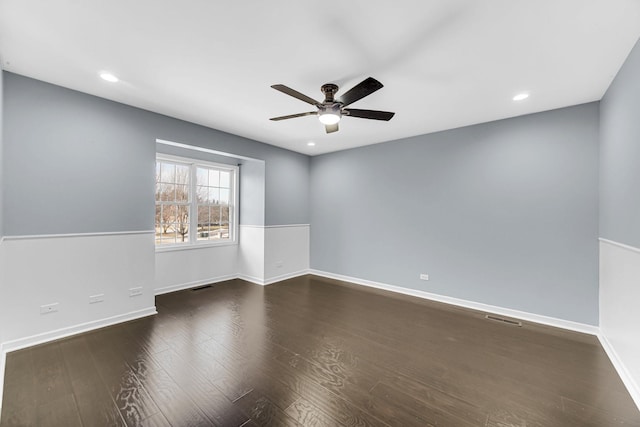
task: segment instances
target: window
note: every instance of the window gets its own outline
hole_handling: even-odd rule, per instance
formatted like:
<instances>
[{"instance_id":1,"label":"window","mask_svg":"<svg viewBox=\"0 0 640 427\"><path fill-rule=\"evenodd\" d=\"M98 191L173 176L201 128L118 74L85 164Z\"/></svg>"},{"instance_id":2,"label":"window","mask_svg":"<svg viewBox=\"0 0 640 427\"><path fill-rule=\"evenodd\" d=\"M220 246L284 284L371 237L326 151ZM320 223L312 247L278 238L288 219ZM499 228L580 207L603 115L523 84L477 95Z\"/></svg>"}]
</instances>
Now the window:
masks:
<instances>
[{"instance_id":1,"label":"window","mask_svg":"<svg viewBox=\"0 0 640 427\"><path fill-rule=\"evenodd\" d=\"M156 160L156 181L155 198L156 202L155 231L156 247L181 247L206 244L235 242L236 218L235 202L237 198L236 191L236 183L237 167L210 163L174 157L158 156Z\"/></svg>"}]
</instances>

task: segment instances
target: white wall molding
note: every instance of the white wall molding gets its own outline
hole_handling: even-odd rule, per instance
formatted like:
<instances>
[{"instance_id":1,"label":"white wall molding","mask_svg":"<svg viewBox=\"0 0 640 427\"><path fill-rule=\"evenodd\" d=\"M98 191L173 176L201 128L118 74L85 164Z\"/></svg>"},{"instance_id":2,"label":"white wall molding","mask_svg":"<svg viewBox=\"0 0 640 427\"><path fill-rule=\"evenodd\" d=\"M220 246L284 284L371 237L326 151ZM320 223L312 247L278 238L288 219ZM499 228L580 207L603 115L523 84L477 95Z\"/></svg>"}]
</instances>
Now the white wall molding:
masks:
<instances>
[{"instance_id":1,"label":"white wall molding","mask_svg":"<svg viewBox=\"0 0 640 427\"><path fill-rule=\"evenodd\" d=\"M239 238L239 243L237 257L237 267L236 272L246 280L259 284L264 284L265 260L265 231L264 227L248 226L240 225Z\"/></svg>"},{"instance_id":2,"label":"white wall molding","mask_svg":"<svg viewBox=\"0 0 640 427\"><path fill-rule=\"evenodd\" d=\"M311 269L309 273L319 276L342 281L403 294L471 309L479 311L497 314L527 321L592 335L598 335L599 329L597 326L580 323L517 310L475 302L457 298L440 295L372 281L348 276Z\"/></svg>"},{"instance_id":3,"label":"white wall molding","mask_svg":"<svg viewBox=\"0 0 640 427\"><path fill-rule=\"evenodd\" d=\"M203 152L211 154L239 159L255 161L265 163L265 161L260 159L239 155L212 149L207 148L199 146L182 143L175 142L161 139L156 139L156 143L159 144L176 147L189 150Z\"/></svg>"},{"instance_id":4,"label":"white wall molding","mask_svg":"<svg viewBox=\"0 0 640 427\"><path fill-rule=\"evenodd\" d=\"M310 225L270 226L264 230L264 282L271 283L297 275L302 271L307 271L310 266Z\"/></svg>"},{"instance_id":5,"label":"white wall molding","mask_svg":"<svg viewBox=\"0 0 640 427\"><path fill-rule=\"evenodd\" d=\"M631 246L605 239L600 239L600 266L599 270L600 288L599 292L600 318L600 341L636 404L640 410L640 339L640 312L637 307L640 297L640 249Z\"/></svg>"},{"instance_id":6,"label":"white wall molding","mask_svg":"<svg viewBox=\"0 0 640 427\"><path fill-rule=\"evenodd\" d=\"M134 311L127 313L98 320L88 322L43 333L2 343L2 349L3 355L9 352L40 344L82 333L109 326L157 314L156 307L152 306L144 309Z\"/></svg>"},{"instance_id":7,"label":"white wall molding","mask_svg":"<svg viewBox=\"0 0 640 427\"><path fill-rule=\"evenodd\" d=\"M282 228L301 227L310 227L310 224L293 224L271 225L262 225L244 224L240 224L241 227L255 228L266 229Z\"/></svg>"},{"instance_id":8,"label":"white wall molding","mask_svg":"<svg viewBox=\"0 0 640 427\"><path fill-rule=\"evenodd\" d=\"M280 225L267 225L263 227L269 229L277 228L281 228L300 227L310 227L310 224L284 224Z\"/></svg>"},{"instance_id":9,"label":"white wall molding","mask_svg":"<svg viewBox=\"0 0 640 427\"><path fill-rule=\"evenodd\" d=\"M601 242L605 243L625 249L634 252L640 253L640 248L639 248L621 243L612 240L601 238L597 239Z\"/></svg>"},{"instance_id":10,"label":"white wall molding","mask_svg":"<svg viewBox=\"0 0 640 427\"><path fill-rule=\"evenodd\" d=\"M154 306L153 294L154 258L153 234L145 233L130 234L88 235L51 238L7 240L2 244L0 278L8 298L0 300L0 321L4 326L2 336L5 348L14 349L13 344L6 347L7 343L22 342L32 343L34 337L58 337L62 330L73 331L96 322L99 326L104 319L127 319L130 314ZM56 303L58 310L44 315L40 314L40 305ZM89 295L103 294L103 300L98 304L89 304ZM142 288L142 294L130 297L130 288ZM37 259L37 267L33 267Z\"/></svg>"},{"instance_id":11,"label":"white wall molding","mask_svg":"<svg viewBox=\"0 0 640 427\"><path fill-rule=\"evenodd\" d=\"M46 239L63 238L86 237L120 236L129 235L154 234L155 230L140 230L138 231L105 232L80 233L58 234L30 235L11 235L2 237L2 241L28 240L35 239Z\"/></svg>"},{"instance_id":12,"label":"white wall molding","mask_svg":"<svg viewBox=\"0 0 640 427\"><path fill-rule=\"evenodd\" d=\"M155 295L160 295L164 294L193 288L206 285L213 284L238 278L237 273L232 275L220 276L212 278L202 280L198 280L181 284L172 285L160 288L154 290Z\"/></svg>"},{"instance_id":13,"label":"white wall molding","mask_svg":"<svg viewBox=\"0 0 640 427\"><path fill-rule=\"evenodd\" d=\"M268 285L293 278L309 274L309 269L304 269L306 270L301 270L296 272L284 274L282 275L270 278L264 281L264 285Z\"/></svg>"},{"instance_id":14,"label":"white wall molding","mask_svg":"<svg viewBox=\"0 0 640 427\"><path fill-rule=\"evenodd\" d=\"M640 410L640 386L634 379L620 357L604 334L598 334L598 338L603 348L611 361L639 410Z\"/></svg>"},{"instance_id":15,"label":"white wall molding","mask_svg":"<svg viewBox=\"0 0 640 427\"><path fill-rule=\"evenodd\" d=\"M245 274L238 274L237 277L239 279L255 284L262 286L265 286L266 284L264 280L260 278L254 276L250 276Z\"/></svg>"},{"instance_id":16,"label":"white wall molding","mask_svg":"<svg viewBox=\"0 0 640 427\"><path fill-rule=\"evenodd\" d=\"M156 251L155 256L155 265L154 290L155 294L170 292L176 290L183 289L230 278L236 278L238 271L238 245L204 246L197 250L175 251Z\"/></svg>"}]
</instances>

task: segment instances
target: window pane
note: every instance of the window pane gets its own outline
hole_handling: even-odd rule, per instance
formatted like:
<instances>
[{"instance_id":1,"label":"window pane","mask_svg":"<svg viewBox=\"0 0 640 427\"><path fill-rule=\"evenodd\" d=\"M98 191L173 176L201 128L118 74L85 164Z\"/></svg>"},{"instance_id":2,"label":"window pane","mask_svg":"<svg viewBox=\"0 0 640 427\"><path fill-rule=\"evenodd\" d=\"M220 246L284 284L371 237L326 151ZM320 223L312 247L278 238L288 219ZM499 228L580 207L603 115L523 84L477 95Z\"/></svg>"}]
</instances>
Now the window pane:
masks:
<instances>
[{"instance_id":1,"label":"window pane","mask_svg":"<svg viewBox=\"0 0 640 427\"><path fill-rule=\"evenodd\" d=\"M220 193L218 188L209 187L209 195L208 202L213 204L218 203L220 197Z\"/></svg>"},{"instance_id":2,"label":"window pane","mask_svg":"<svg viewBox=\"0 0 640 427\"><path fill-rule=\"evenodd\" d=\"M198 226L208 226L209 224L209 207L207 206L198 206Z\"/></svg>"},{"instance_id":3,"label":"window pane","mask_svg":"<svg viewBox=\"0 0 640 427\"><path fill-rule=\"evenodd\" d=\"M208 169L197 167L196 170L196 184L200 186L207 186L208 184Z\"/></svg>"},{"instance_id":4,"label":"window pane","mask_svg":"<svg viewBox=\"0 0 640 427\"><path fill-rule=\"evenodd\" d=\"M219 186L220 178L220 172L216 170L209 170L209 184L207 185L217 187Z\"/></svg>"},{"instance_id":5,"label":"window pane","mask_svg":"<svg viewBox=\"0 0 640 427\"><path fill-rule=\"evenodd\" d=\"M160 196L162 201L175 201L175 190L173 185L169 184L161 184L162 187Z\"/></svg>"},{"instance_id":6,"label":"window pane","mask_svg":"<svg viewBox=\"0 0 640 427\"><path fill-rule=\"evenodd\" d=\"M175 206L171 205L161 205L161 222L168 224L169 224L175 221Z\"/></svg>"},{"instance_id":7,"label":"window pane","mask_svg":"<svg viewBox=\"0 0 640 427\"><path fill-rule=\"evenodd\" d=\"M175 182L179 184L188 184L189 182L189 173L190 169L189 166L185 165L176 165L176 171Z\"/></svg>"},{"instance_id":8,"label":"window pane","mask_svg":"<svg viewBox=\"0 0 640 427\"><path fill-rule=\"evenodd\" d=\"M175 165L170 163L165 162L161 162L161 169L160 182L169 183L173 183L175 180Z\"/></svg>"},{"instance_id":9,"label":"window pane","mask_svg":"<svg viewBox=\"0 0 640 427\"><path fill-rule=\"evenodd\" d=\"M210 224L213 226L219 226L221 221L220 212L220 207L218 206L212 206L210 209Z\"/></svg>"},{"instance_id":10,"label":"window pane","mask_svg":"<svg viewBox=\"0 0 640 427\"><path fill-rule=\"evenodd\" d=\"M156 160L156 179L155 196L156 202L155 225L155 240L157 245L177 245L191 243L190 240L207 241L225 239L229 239L233 212L231 187L234 172L226 170L220 170L215 167L200 166L167 160ZM196 226L194 230L191 229L192 214L198 217L193 221Z\"/></svg>"},{"instance_id":11,"label":"window pane","mask_svg":"<svg viewBox=\"0 0 640 427\"><path fill-rule=\"evenodd\" d=\"M220 174L220 187L224 187L229 188L230 186L230 172L226 171L221 171Z\"/></svg>"},{"instance_id":12,"label":"window pane","mask_svg":"<svg viewBox=\"0 0 640 427\"><path fill-rule=\"evenodd\" d=\"M220 204L223 204L228 205L230 201L229 199L230 195L230 190L221 188L220 191Z\"/></svg>"},{"instance_id":13,"label":"window pane","mask_svg":"<svg viewBox=\"0 0 640 427\"><path fill-rule=\"evenodd\" d=\"M176 196L175 200L179 202L187 202L189 201L189 197L188 191L189 193L189 187L185 185L176 185L175 188L175 192Z\"/></svg>"},{"instance_id":14,"label":"window pane","mask_svg":"<svg viewBox=\"0 0 640 427\"><path fill-rule=\"evenodd\" d=\"M202 204L200 203L205 203L208 199L208 187L201 186L197 186L199 187L196 187L196 195L195 199L197 203Z\"/></svg>"},{"instance_id":15,"label":"window pane","mask_svg":"<svg viewBox=\"0 0 640 427\"><path fill-rule=\"evenodd\" d=\"M188 217L188 213L181 211L177 219L175 226L178 242L188 242L189 226Z\"/></svg>"}]
</instances>

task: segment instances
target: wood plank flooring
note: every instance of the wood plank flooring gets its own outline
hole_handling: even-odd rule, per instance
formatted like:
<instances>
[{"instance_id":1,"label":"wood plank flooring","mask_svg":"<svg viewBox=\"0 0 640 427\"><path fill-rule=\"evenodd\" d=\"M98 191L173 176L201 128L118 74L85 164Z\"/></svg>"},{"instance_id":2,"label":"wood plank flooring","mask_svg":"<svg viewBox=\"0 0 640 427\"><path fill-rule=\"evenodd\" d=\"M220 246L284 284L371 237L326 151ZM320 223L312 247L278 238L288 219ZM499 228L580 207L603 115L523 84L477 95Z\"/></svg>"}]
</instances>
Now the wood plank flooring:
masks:
<instances>
[{"instance_id":1,"label":"wood plank flooring","mask_svg":"<svg viewBox=\"0 0 640 427\"><path fill-rule=\"evenodd\" d=\"M466 426L515 427L640 426L640 414L595 337L532 324L517 327L485 319L482 313L313 276L305 276L262 287L236 279L196 291L188 290L156 297L159 314L8 354L0 426Z\"/></svg>"}]
</instances>

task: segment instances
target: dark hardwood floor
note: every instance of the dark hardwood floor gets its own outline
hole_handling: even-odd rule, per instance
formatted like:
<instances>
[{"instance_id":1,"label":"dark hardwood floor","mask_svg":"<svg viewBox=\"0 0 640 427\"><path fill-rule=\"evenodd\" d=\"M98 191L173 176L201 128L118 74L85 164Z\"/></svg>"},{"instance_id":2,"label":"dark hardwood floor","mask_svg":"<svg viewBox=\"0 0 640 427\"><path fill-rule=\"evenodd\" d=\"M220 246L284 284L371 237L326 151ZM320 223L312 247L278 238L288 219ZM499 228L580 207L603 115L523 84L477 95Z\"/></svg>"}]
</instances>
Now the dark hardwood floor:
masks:
<instances>
[{"instance_id":1,"label":"dark hardwood floor","mask_svg":"<svg viewBox=\"0 0 640 427\"><path fill-rule=\"evenodd\" d=\"M517 327L485 319L482 313L307 275L262 288L237 279L203 289L183 291L156 297L158 315L10 353L7 358L1 426L41 426L253 426L276 425L333 426L473 426L507 427L640 426L640 414L595 337L532 324Z\"/></svg>"}]
</instances>

